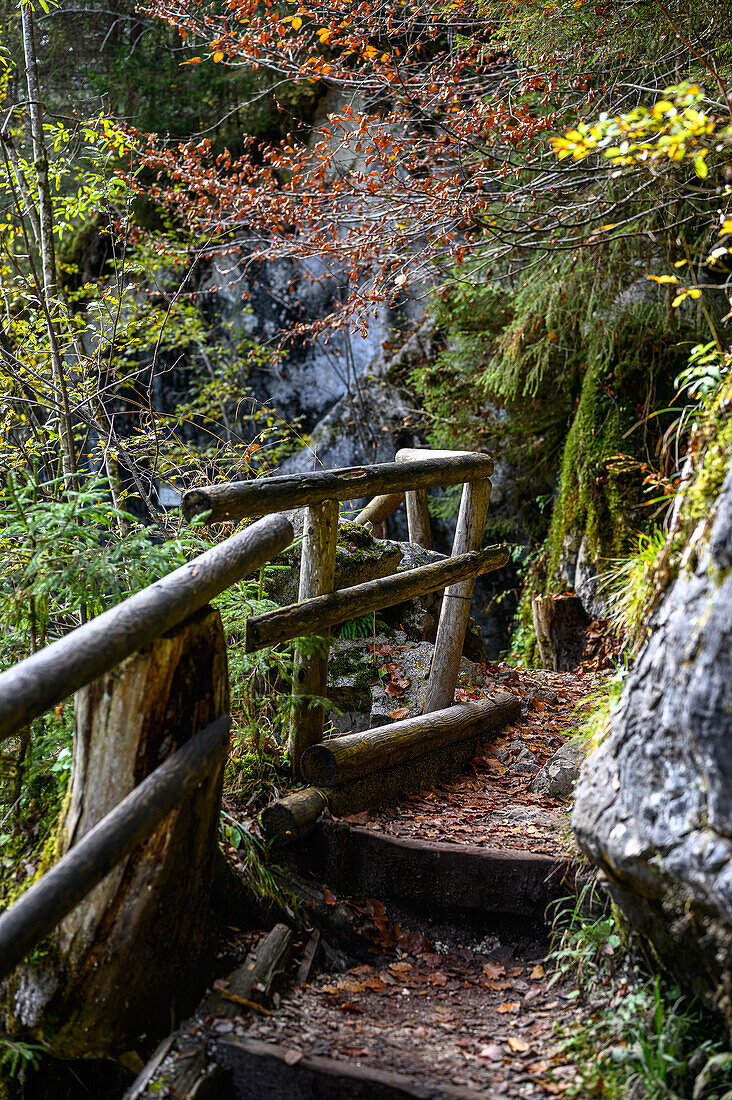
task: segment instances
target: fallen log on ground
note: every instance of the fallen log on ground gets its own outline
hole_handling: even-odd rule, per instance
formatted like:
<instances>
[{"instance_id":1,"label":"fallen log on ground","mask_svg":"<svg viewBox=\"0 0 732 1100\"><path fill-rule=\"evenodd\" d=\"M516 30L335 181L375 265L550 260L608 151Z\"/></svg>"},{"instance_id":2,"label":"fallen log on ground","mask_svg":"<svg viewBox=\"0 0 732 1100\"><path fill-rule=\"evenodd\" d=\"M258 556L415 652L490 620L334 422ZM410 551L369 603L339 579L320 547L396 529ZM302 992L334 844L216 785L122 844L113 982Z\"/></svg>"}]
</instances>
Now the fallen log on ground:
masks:
<instances>
[{"instance_id":1,"label":"fallen log on ground","mask_svg":"<svg viewBox=\"0 0 732 1100\"><path fill-rule=\"evenodd\" d=\"M260 816L260 822L263 832L268 838L289 842L296 840L310 831L314 823L328 805L327 794L317 788L309 787L298 791L265 807Z\"/></svg>"},{"instance_id":2,"label":"fallen log on ground","mask_svg":"<svg viewBox=\"0 0 732 1100\"><path fill-rule=\"evenodd\" d=\"M335 625L371 612L401 603L502 567L509 559L509 549L499 546L491 546L441 561L309 599L247 620L245 638L245 652L250 653L294 638L324 631Z\"/></svg>"},{"instance_id":3,"label":"fallen log on ground","mask_svg":"<svg viewBox=\"0 0 732 1100\"><path fill-rule=\"evenodd\" d=\"M483 734L500 728L518 717L520 705L517 698L506 693L501 693L494 698L457 705L367 731L349 734L310 747L302 757L301 768L305 781L317 786L331 787L424 755L431 750L467 739L472 734Z\"/></svg>"},{"instance_id":4,"label":"fallen log on ground","mask_svg":"<svg viewBox=\"0 0 732 1100\"><path fill-rule=\"evenodd\" d=\"M250 1010L257 1011L270 1002L274 991L287 966L292 938L292 931L283 924L277 924L248 957L244 964L223 981L215 983L214 988L199 1008L197 1015L201 1017L234 1018ZM223 1071L213 1063L203 1037L192 1042L189 1036L190 1021L176 1034L163 1041L148 1064L125 1094L124 1100L141 1100L158 1096L166 1088L171 1096L203 1098L205 1089L221 1079ZM211 1096L219 1094L212 1090Z\"/></svg>"},{"instance_id":5,"label":"fallen log on ground","mask_svg":"<svg viewBox=\"0 0 732 1100\"><path fill-rule=\"evenodd\" d=\"M419 791L452 777L473 758L477 743L519 717L520 705L519 699L503 692L497 698L453 707L357 734L350 734L311 748L303 757L303 768L313 761L309 779L317 772L319 785L297 791L265 808L260 815L261 830L271 843L288 844L308 835L326 807L336 814L352 813L379 805L392 804L406 794Z\"/></svg>"}]
</instances>

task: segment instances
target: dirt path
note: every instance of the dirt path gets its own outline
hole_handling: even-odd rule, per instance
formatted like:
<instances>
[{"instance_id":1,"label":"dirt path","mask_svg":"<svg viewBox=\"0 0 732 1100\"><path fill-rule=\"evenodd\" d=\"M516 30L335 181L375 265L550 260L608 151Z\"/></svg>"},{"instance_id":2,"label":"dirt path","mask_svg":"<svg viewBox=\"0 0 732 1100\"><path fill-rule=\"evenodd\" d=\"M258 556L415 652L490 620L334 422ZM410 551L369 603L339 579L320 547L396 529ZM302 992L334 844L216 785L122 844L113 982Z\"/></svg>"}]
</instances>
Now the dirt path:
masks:
<instances>
[{"instance_id":1,"label":"dirt path","mask_svg":"<svg viewBox=\"0 0 732 1100\"><path fill-rule=\"evenodd\" d=\"M291 1068L323 1059L362 1070L400 1075L404 1096L463 1097L541 1097L560 1094L569 1089L575 1070L557 1050L556 1024L572 1010L572 988L553 980L546 958L546 928L527 933L526 922L504 922L494 931L436 921L429 912L395 916L377 899L344 899L371 920L370 959L360 962L338 951L326 951L319 972L308 984L295 985L279 1000L274 1014L225 1023L225 1035L277 1046ZM349 825L385 836L443 842L458 849L568 857L571 846L567 803L542 797L529 790L537 769L563 744L578 721L577 705L598 686L598 677L511 670L496 665L480 692L466 685L458 690L464 699L508 689L522 697L522 720L489 744L481 746L468 771L442 788L405 799L399 806L343 818ZM325 902L335 905L337 893L324 886ZM343 1100L353 1093L344 1085Z\"/></svg>"}]
</instances>

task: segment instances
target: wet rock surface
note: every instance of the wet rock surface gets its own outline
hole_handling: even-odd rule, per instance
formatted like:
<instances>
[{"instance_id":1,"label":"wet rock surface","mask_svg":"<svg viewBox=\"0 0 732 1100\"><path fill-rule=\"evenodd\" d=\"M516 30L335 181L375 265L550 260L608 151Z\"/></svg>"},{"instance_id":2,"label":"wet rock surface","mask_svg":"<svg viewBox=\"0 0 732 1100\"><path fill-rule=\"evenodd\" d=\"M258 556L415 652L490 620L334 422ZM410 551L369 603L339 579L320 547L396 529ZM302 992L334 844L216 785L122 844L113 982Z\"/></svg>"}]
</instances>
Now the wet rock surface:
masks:
<instances>
[{"instance_id":1,"label":"wet rock surface","mask_svg":"<svg viewBox=\"0 0 732 1100\"><path fill-rule=\"evenodd\" d=\"M607 740L589 756L578 782L572 824L581 848L605 871L611 892L631 923L651 939L658 954L680 981L723 1010L732 1024L732 574L732 475L730 471L711 515L691 540L687 564L662 603L651 639L630 675Z\"/></svg>"}]
</instances>

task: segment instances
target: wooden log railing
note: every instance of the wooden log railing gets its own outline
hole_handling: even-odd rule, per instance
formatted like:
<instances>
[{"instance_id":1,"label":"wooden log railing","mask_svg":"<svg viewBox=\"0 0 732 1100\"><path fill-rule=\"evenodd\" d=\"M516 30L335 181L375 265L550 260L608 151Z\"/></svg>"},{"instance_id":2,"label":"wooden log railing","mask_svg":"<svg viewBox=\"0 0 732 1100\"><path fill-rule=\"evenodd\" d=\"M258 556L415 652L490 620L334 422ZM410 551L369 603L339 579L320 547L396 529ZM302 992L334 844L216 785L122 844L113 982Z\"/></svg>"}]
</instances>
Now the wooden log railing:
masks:
<instances>
[{"instance_id":1,"label":"wooden log railing","mask_svg":"<svg viewBox=\"0 0 732 1100\"><path fill-rule=\"evenodd\" d=\"M245 641L248 652L311 633L326 634L334 624L396 604L428 592L445 589L424 710L428 712L449 706L453 700L468 621L473 586L477 574L505 565L509 557L504 547L480 550L491 489L492 457L478 452L405 449L398 451L395 462L208 486L191 490L183 496L182 509L187 519L204 518L211 523L259 516L282 509L307 508L298 603L249 621ZM356 522L381 531L386 518L405 501L410 540L425 549L432 547L426 489L464 484L451 558L443 563L416 568L403 574L333 592L337 528L337 502L357 500L372 492L377 496L356 515ZM294 703L290 729L290 754L297 773L303 752L322 741L326 710L319 702L327 693L327 654L320 650L297 656L293 688Z\"/></svg>"},{"instance_id":2,"label":"wooden log railing","mask_svg":"<svg viewBox=\"0 0 732 1100\"><path fill-rule=\"evenodd\" d=\"M59 970L51 983L39 977L38 1004L51 997L57 1050L65 1056L101 1056L145 1030L157 1030L182 979L202 953L230 723L226 644L219 614L206 606L213 597L260 567L292 542L295 532L283 509L306 508L298 604L249 620L246 644L249 651L314 632L322 634L337 622L445 588L425 709L428 713L394 741L374 732L369 773L386 752L386 766L429 748L436 736L444 751L465 726L473 734L477 722L503 720L505 708L473 708L469 717L452 706L475 576L506 563L507 552L498 546L481 549L493 461L483 453L400 451L394 463L212 486L187 492L181 506L188 519L206 514L209 522L265 517L0 675L0 743L74 693L76 723L72 783L59 836L59 860L0 919L0 980L13 972L30 948L52 932ZM333 593L339 502L377 494L356 520L378 526L404 499L411 540L426 549L431 545L426 490L463 483L463 492L452 556L443 561ZM325 767L317 746L322 741L328 658L326 651L301 652L296 657L290 741L294 768L309 747L313 775ZM290 832L306 826L325 804L323 793L301 794ZM352 752L357 771L365 751L361 742ZM349 766L339 755L339 778Z\"/></svg>"},{"instance_id":3,"label":"wooden log railing","mask_svg":"<svg viewBox=\"0 0 732 1100\"><path fill-rule=\"evenodd\" d=\"M230 725L225 641L219 614L206 606L212 598L262 566L292 542L295 533L286 517L275 514L252 525L0 675L0 739L6 739L74 692L76 718L73 779L60 836L61 858L0 917L0 980L10 975L33 947L53 931L56 946L52 989L56 1051L67 1057L107 1053L147 1029L166 1024L172 999L200 956L212 881L224 764L227 756ZM39 978L38 1003L44 1005L43 980ZM32 966L22 980L32 989Z\"/></svg>"}]
</instances>

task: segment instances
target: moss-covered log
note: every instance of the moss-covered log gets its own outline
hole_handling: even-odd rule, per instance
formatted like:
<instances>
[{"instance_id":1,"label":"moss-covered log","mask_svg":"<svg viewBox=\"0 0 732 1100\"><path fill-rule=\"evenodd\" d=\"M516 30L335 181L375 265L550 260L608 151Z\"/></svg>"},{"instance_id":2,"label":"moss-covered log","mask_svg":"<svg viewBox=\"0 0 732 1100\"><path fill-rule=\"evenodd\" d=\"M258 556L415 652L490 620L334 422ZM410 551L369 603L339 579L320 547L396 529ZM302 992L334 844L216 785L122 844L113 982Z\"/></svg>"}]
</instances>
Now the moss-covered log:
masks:
<instances>
[{"instance_id":1,"label":"moss-covered log","mask_svg":"<svg viewBox=\"0 0 732 1100\"><path fill-rule=\"evenodd\" d=\"M473 733L480 733L498 728L517 716L518 699L504 692L493 698L454 706L367 731L346 735L309 748L301 760L301 770L306 783L329 788L423 755L436 748L466 739Z\"/></svg>"}]
</instances>

